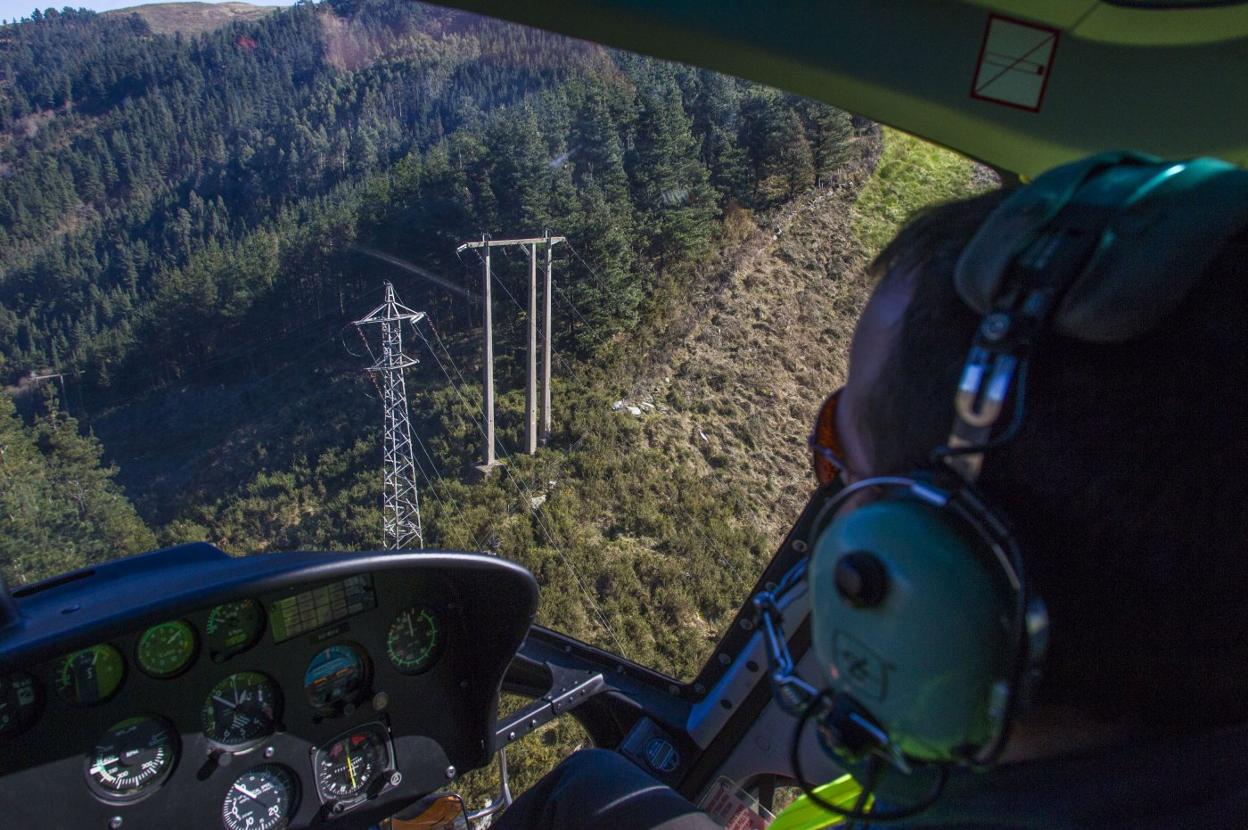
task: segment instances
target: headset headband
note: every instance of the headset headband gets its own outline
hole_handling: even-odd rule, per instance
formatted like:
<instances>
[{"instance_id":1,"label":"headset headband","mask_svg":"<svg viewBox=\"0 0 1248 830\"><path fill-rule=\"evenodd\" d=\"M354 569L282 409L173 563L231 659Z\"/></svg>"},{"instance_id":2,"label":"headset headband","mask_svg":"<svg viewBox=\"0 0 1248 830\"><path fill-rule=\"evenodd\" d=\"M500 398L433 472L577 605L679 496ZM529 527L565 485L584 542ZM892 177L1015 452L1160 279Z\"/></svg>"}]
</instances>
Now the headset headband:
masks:
<instances>
[{"instance_id":1,"label":"headset headband","mask_svg":"<svg viewBox=\"0 0 1248 830\"><path fill-rule=\"evenodd\" d=\"M984 316L963 370L955 405L956 415L945 460L966 481L976 480L994 426L1011 391L1024 383L1026 361L1037 338L1047 332L1095 343L1123 342L1145 334L1177 308L1221 248L1218 244L1248 224L1248 173L1211 157L1173 163L1140 154L1118 152L1101 154L1048 172L1001 203L959 256L954 284L963 301ZM1164 245L1150 238L1164 232Z\"/></svg>"}]
</instances>

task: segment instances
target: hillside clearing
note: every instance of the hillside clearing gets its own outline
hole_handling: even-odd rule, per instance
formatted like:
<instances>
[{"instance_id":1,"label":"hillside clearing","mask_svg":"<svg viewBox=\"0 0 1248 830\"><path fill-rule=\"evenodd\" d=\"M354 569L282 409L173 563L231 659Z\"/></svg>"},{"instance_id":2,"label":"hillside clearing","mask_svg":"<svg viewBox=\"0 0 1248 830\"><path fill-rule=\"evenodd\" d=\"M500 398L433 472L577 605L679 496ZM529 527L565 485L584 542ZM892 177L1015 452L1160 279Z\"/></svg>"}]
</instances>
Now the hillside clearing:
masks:
<instances>
[{"instance_id":1,"label":"hillside clearing","mask_svg":"<svg viewBox=\"0 0 1248 830\"><path fill-rule=\"evenodd\" d=\"M118 16L136 14L145 20L153 33L193 35L205 33L241 20L254 20L272 13L282 7L257 5L239 2L210 3L202 2L177 2L173 3L158 3L135 6L104 12L104 15Z\"/></svg>"}]
</instances>

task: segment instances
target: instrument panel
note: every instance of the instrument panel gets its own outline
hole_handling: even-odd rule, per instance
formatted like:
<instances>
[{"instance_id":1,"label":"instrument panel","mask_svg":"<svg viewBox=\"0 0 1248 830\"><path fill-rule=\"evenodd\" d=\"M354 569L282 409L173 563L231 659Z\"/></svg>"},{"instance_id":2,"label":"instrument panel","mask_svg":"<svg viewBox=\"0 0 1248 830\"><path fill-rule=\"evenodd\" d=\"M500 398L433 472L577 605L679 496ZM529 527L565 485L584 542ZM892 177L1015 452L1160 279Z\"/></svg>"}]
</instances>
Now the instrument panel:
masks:
<instances>
[{"instance_id":1,"label":"instrument panel","mask_svg":"<svg viewBox=\"0 0 1248 830\"><path fill-rule=\"evenodd\" d=\"M367 825L387 802L398 805L449 784L458 772L485 761L483 738L492 722L481 704L493 705L506 662L491 654L497 677L487 675L479 661L480 637L471 636L473 606L485 600L451 575L413 570L359 572L253 594L185 611L33 664L0 672L0 801L15 820L29 804L28 826L126 827L155 825L221 827L231 830L276 830L334 822L334 826ZM214 822L186 823L189 814L212 814Z\"/></svg>"}]
</instances>

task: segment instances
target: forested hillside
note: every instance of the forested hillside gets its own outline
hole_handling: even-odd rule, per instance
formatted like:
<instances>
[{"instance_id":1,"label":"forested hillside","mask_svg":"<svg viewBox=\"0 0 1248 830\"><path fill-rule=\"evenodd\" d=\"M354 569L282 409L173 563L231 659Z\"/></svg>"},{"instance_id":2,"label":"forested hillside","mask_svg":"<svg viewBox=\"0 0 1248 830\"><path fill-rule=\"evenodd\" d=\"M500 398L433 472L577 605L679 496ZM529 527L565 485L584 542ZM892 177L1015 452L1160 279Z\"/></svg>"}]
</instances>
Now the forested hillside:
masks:
<instances>
[{"instance_id":1,"label":"forested hillside","mask_svg":"<svg viewBox=\"0 0 1248 830\"><path fill-rule=\"evenodd\" d=\"M158 542L206 539L234 553L380 545L380 405L366 374L367 349L348 324L376 305L383 279L394 280L404 301L430 318L404 336L421 364L408 374L427 545L492 551L524 562L545 587L541 621L676 675L691 676L750 586L800 495L802 472L755 462L770 453L792 461L791 429L835 379L839 359L802 367L802 340L786 341L765 311L743 322L740 287L760 303L773 275L805 312L793 336L812 337L825 311L852 321L862 289L844 282L864 256L847 214L879 154L878 129L832 108L733 79L402 0L334 0L301 5L190 37L155 33L141 16L49 11L0 31L0 382L14 384L31 371L63 373L69 397L25 427L3 412L7 439L21 447L23 486L46 511L0 515L0 564L9 578L23 582ZM520 456L525 266L517 252L495 256L500 473L479 482L468 473L480 456L477 261L453 254L457 243L482 236L538 235L547 229L569 238L556 260L555 435L535 457ZM73 453L108 519L97 539L52 550L72 506L47 472L80 432L88 434ZM764 326L781 353L726 340L730 353L707 359L704 344L718 342L722 313L737 333ZM784 389L785 418L769 423L765 391L739 392L768 376ZM365 256L365 248L401 258L469 295ZM614 402L645 394L646 418L633 418ZM97 514L80 505L75 533L89 532ZM806 302L812 291L843 298L831 306ZM966 165L956 163L957 188L969 186Z\"/></svg>"},{"instance_id":2,"label":"forested hillside","mask_svg":"<svg viewBox=\"0 0 1248 830\"><path fill-rule=\"evenodd\" d=\"M681 678L695 675L805 496L804 430L820 399L842 379L846 339L867 291L860 265L914 207L975 189L969 163L831 108L734 79L403 0L331 0L301 5L191 35L153 31L146 16L53 10L0 29L0 386L23 390L23 419L0 394L0 570L17 584L160 544L206 539L237 555L280 550L377 548L380 544L380 402L366 373L371 347L349 325L377 304L384 279L429 320L403 332L417 366L407 372L427 546L496 552L529 566L544 588L539 621ZM520 455L527 263L517 250L494 254L499 471L482 481L471 472L481 455L479 261L453 253L462 240L542 234L548 229L569 239L556 249L554 436L534 457ZM575 741L571 724L558 723L513 759L521 786ZM63 374L65 400L26 377L32 372ZM381 251L418 269L389 266L364 252Z\"/></svg>"},{"instance_id":3,"label":"forested hillside","mask_svg":"<svg viewBox=\"0 0 1248 830\"><path fill-rule=\"evenodd\" d=\"M534 231L553 220L563 233L598 243L584 254L616 284L582 298L619 325L631 324L643 285L635 271L681 264L708 240L710 220L729 197L747 205L774 203L811 184L815 176L835 165L849 125L841 114L791 101L719 77L617 55L543 34L397 0L305 6L191 39L150 34L143 19L55 11L0 32L0 127L3 131L0 189L0 353L9 376L36 367L73 366L93 391L166 383L213 357L215 342L152 344L152 330L177 324L173 283L211 271L221 281L201 293L228 322L275 298L257 294L284 291L290 321L320 318L362 288L361 275L306 268L298 286L272 279L303 228L359 215L362 206L394 212L409 251L423 262L445 263L451 243L492 228ZM369 178L384 171L378 186L401 188L396 194L365 192ZM161 345L159 366L135 354ZM233 343L236 332L228 326L216 336ZM382 238L388 230L373 222L367 230Z\"/></svg>"}]
</instances>

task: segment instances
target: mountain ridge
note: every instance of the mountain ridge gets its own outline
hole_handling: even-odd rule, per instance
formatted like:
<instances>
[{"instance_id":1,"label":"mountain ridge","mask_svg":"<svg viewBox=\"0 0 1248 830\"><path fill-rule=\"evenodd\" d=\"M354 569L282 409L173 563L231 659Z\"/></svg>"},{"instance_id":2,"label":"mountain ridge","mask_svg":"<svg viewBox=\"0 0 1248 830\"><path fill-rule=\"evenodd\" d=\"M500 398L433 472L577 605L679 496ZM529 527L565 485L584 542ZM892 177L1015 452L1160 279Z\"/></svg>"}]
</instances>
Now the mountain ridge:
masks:
<instances>
[{"instance_id":1,"label":"mountain ridge","mask_svg":"<svg viewBox=\"0 0 1248 830\"><path fill-rule=\"evenodd\" d=\"M198 2L194 0L183 2L145 4L106 11L100 15L119 17L135 14L144 20L154 34L171 34L179 33L192 36L212 31L235 22L255 20L276 12L283 7L251 4L235 0L219 3Z\"/></svg>"}]
</instances>

